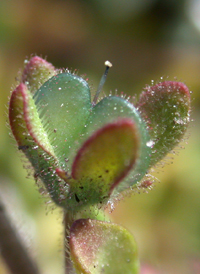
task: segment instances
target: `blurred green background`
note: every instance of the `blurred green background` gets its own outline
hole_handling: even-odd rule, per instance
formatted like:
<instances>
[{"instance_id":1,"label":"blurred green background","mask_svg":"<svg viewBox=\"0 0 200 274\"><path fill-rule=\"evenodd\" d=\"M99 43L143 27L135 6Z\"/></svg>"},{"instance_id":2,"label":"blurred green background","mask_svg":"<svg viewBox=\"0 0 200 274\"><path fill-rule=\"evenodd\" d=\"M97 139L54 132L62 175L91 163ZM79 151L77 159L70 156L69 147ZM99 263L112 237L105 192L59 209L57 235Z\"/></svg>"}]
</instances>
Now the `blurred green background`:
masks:
<instances>
[{"instance_id":1,"label":"blurred green background","mask_svg":"<svg viewBox=\"0 0 200 274\"><path fill-rule=\"evenodd\" d=\"M179 155L171 155L174 159L168 158L165 165L156 169L155 175L161 183L155 183L155 188L147 194L137 194L127 197L117 205L115 210L112 214L114 221L123 225L134 234L138 243L141 262L156 268L158 273L169 274L200 274L200 124L200 0L193 0L68 0L0 0L0 7L0 149L0 195L6 205L12 219L18 229L29 249L38 262L43 274L63 273L62 244L62 215L59 209L52 211L39 194L33 180L27 179L27 173L23 166L6 126L8 98L16 83L15 78L18 74L19 68L23 69L23 60L33 53L45 57L57 67L65 67L78 69L80 74L86 74L94 91L104 70L104 61L109 60L114 64L110 72L104 90L107 94L111 90L133 95L140 92L146 84L151 84L151 80L157 81L160 77L184 81L193 92L193 109L192 116L194 120L189 129L184 142L185 149L175 150ZM0 258L0 274L5 274L9 272ZM155 273L148 271L144 274Z\"/></svg>"}]
</instances>

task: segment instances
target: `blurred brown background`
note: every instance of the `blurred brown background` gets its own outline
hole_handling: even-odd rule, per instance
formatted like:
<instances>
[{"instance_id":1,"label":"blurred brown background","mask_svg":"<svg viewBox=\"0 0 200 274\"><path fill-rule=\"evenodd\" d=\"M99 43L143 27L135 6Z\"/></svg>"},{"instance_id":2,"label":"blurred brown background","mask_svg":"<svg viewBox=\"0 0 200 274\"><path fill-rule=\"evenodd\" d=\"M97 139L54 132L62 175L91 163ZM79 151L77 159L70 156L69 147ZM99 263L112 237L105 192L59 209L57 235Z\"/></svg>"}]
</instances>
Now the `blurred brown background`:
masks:
<instances>
[{"instance_id":1,"label":"blurred brown background","mask_svg":"<svg viewBox=\"0 0 200 274\"><path fill-rule=\"evenodd\" d=\"M0 195L5 203L14 222L31 252L37 259L43 274L63 273L62 260L62 219L59 210L51 214L51 210L47 209L32 180L26 178L27 174L23 167L6 127L8 98L15 81L19 68L23 68L23 60L33 53L45 57L57 67L66 67L80 70L80 74L86 74L95 90L104 69L103 62L107 59L114 63L104 88L105 92L118 90L130 94L139 93L146 84L151 84L151 79L156 81L162 76L173 80L175 76L179 80L185 82L193 92L193 111L192 116L194 120L189 130L184 143L185 148L180 151L178 156L174 156L173 165L167 165L157 170L156 176L160 181L149 194L138 194L126 198L117 205L113 215L114 221L123 225L134 234L138 243L141 262L153 266L164 274L183 274L200 273L200 130L199 126L200 118L200 0L89 0L0 0L0 7L0 148ZM0 274L9 273L0 258Z\"/></svg>"}]
</instances>

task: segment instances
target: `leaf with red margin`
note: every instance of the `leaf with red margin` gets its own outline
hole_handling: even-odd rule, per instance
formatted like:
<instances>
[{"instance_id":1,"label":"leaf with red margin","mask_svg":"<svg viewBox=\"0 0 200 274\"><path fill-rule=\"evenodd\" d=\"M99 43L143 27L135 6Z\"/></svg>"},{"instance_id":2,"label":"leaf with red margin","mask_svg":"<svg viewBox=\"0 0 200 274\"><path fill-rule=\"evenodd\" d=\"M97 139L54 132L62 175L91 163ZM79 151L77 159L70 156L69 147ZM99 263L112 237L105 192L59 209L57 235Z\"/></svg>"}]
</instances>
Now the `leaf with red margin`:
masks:
<instances>
[{"instance_id":1,"label":"leaf with red margin","mask_svg":"<svg viewBox=\"0 0 200 274\"><path fill-rule=\"evenodd\" d=\"M70 237L69 241L71 258L74 264L77 274L102 274L100 273L109 274L135 274L139 273L139 264L137 246L134 237L124 228L116 224L96 220L86 219L79 219L73 223L70 232Z\"/></svg>"},{"instance_id":2,"label":"leaf with red margin","mask_svg":"<svg viewBox=\"0 0 200 274\"><path fill-rule=\"evenodd\" d=\"M137 106L141 114L142 118L146 121L151 139L149 143L152 147L151 166L160 160L169 152L181 141L190 121L191 102L190 93L188 87L184 83L178 82L168 81L164 81L166 82L161 82L153 86L147 86L140 96Z\"/></svg>"},{"instance_id":3,"label":"leaf with red margin","mask_svg":"<svg viewBox=\"0 0 200 274\"><path fill-rule=\"evenodd\" d=\"M97 130L106 124L111 123L117 120L122 119L129 119L133 121L137 130L138 138L140 142L138 150L138 156L137 161L133 168L129 174L115 189L115 195L122 191L139 182L143 177L146 173L149 167L150 158L151 152L151 148L147 145L150 139L146 126L146 123L141 118L140 114L134 106L129 102L119 97L114 96L110 96L104 98L97 104L93 107L87 120L83 133L83 138L87 138L96 130Z\"/></svg>"},{"instance_id":4,"label":"leaf with red margin","mask_svg":"<svg viewBox=\"0 0 200 274\"><path fill-rule=\"evenodd\" d=\"M13 92L10 99L9 112L9 117L11 129L16 140L18 144L18 148L24 153L31 163L34 169L36 176L42 180L46 186L49 192L51 197L58 205L62 206L64 197L64 192L66 195L66 188L63 192L61 181L55 172L56 167L58 167L58 163L53 151L53 149L50 144L38 116L32 97L25 84L21 83Z\"/></svg>"},{"instance_id":5,"label":"leaf with red margin","mask_svg":"<svg viewBox=\"0 0 200 274\"><path fill-rule=\"evenodd\" d=\"M35 56L31 58L26 65L22 74L22 82L27 85L28 88L31 93L33 94L38 90L40 86L54 75L56 74L56 70L54 66L50 63L40 57L36 56Z\"/></svg>"},{"instance_id":6,"label":"leaf with red margin","mask_svg":"<svg viewBox=\"0 0 200 274\"><path fill-rule=\"evenodd\" d=\"M78 152L72 167L72 177L76 182L70 186L72 191L76 194L79 200L90 200L97 203L101 201L105 197L109 197L113 189L127 174L134 165L137 159L140 143L136 126L131 119L120 119L112 123L106 125L97 131L89 138L86 141Z\"/></svg>"}]
</instances>

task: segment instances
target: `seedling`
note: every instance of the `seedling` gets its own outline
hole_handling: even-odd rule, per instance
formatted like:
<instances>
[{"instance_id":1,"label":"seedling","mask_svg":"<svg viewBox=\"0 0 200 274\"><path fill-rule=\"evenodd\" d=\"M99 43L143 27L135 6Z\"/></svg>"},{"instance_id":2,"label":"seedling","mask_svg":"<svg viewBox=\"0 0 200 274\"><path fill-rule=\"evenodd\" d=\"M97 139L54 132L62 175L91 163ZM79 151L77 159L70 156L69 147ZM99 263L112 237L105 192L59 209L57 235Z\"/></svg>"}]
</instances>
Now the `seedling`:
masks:
<instances>
[{"instance_id":1,"label":"seedling","mask_svg":"<svg viewBox=\"0 0 200 274\"><path fill-rule=\"evenodd\" d=\"M112 64L107 61L105 70L94 98L91 98L90 88L86 80L67 70L57 70L51 64L39 57L34 56L26 64L19 84L11 95L9 106L9 119L11 130L17 142L19 150L23 152L30 162L34 171L36 180L45 186L51 200L64 211L64 215L66 250L65 254L66 260L65 273L110 274L139 274L139 261L136 242L133 236L122 226L112 223L105 211L108 205L114 203L117 198L125 192L132 192L139 187L147 188L153 183L145 178L150 169L178 144L182 140L190 120L190 91L184 83L172 81L159 82L153 86L146 86L135 105L123 96L105 96L99 99L108 71Z\"/></svg>"}]
</instances>

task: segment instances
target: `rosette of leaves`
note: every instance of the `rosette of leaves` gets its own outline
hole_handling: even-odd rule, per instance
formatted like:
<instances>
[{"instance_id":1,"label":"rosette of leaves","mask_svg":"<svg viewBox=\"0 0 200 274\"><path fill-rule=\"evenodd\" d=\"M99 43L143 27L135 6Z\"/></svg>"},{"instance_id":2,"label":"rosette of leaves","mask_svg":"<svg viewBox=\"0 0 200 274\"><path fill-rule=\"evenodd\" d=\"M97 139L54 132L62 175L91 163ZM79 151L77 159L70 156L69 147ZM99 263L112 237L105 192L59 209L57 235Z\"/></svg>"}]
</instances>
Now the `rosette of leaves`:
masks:
<instances>
[{"instance_id":1,"label":"rosette of leaves","mask_svg":"<svg viewBox=\"0 0 200 274\"><path fill-rule=\"evenodd\" d=\"M9 106L9 116L10 126L19 148L26 156L31 163L36 176L43 182L52 200L58 205L63 208L66 214L73 216L69 237L70 258L73 262L76 273L138 273L139 268L136 243L132 235L125 229L120 226L104 220L101 214L95 214L96 209L103 208L123 191L129 189L140 182L150 167L158 162L181 141L190 120L190 93L185 83L170 81L161 82L153 86L147 86L141 94L135 106L127 100L118 96L107 96L97 102L97 94L92 102L90 88L86 80L67 70L63 71L55 69L52 65L42 58L34 56L26 64L19 84L11 95ZM101 83L105 80L104 74Z\"/></svg>"}]
</instances>

